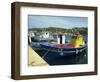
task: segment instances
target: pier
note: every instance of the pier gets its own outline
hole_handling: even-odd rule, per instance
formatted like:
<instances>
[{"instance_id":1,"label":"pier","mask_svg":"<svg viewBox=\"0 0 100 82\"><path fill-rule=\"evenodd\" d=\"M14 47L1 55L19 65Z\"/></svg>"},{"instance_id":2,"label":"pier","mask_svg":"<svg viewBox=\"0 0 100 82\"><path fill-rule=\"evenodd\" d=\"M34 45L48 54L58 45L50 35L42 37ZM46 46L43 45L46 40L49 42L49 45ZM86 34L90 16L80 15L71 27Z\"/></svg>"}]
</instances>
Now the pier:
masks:
<instances>
[{"instance_id":1,"label":"pier","mask_svg":"<svg viewBox=\"0 0 100 82\"><path fill-rule=\"evenodd\" d=\"M49 66L49 64L36 53L30 46L28 46L29 50L28 48L29 51L27 52L29 52L28 63L29 66Z\"/></svg>"}]
</instances>

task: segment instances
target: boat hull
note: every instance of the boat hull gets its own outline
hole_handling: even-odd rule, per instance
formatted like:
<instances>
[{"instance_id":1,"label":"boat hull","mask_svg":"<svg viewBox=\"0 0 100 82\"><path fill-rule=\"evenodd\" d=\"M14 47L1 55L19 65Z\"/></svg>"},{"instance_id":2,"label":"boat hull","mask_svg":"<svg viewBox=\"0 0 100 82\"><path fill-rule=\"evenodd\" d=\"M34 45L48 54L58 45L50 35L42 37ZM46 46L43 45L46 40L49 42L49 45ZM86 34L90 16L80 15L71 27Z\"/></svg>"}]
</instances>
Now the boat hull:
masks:
<instances>
[{"instance_id":1,"label":"boat hull","mask_svg":"<svg viewBox=\"0 0 100 82\"><path fill-rule=\"evenodd\" d=\"M82 53L86 52L87 48L87 45L81 46L77 48L59 48L48 46L41 44L40 45L40 51L41 49L43 53L47 53L48 51L48 55L50 53L51 54L63 56L71 56L80 55Z\"/></svg>"}]
</instances>

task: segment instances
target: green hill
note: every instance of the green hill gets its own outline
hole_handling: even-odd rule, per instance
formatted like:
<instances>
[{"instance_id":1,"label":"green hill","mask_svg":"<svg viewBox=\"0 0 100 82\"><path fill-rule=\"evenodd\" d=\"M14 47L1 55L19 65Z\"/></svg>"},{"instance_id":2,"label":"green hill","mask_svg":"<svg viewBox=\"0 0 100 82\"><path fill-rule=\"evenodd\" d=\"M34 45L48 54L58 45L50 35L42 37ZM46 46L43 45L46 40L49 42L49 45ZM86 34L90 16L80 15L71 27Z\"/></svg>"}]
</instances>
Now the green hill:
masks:
<instances>
[{"instance_id":1,"label":"green hill","mask_svg":"<svg viewBox=\"0 0 100 82\"><path fill-rule=\"evenodd\" d=\"M54 33L58 32L67 33L80 32L80 34L85 35L89 34L87 33L88 31L87 27L81 27L67 28L63 28L53 27L49 27L47 28L32 28L27 30L32 31L40 32L45 31L46 31Z\"/></svg>"}]
</instances>

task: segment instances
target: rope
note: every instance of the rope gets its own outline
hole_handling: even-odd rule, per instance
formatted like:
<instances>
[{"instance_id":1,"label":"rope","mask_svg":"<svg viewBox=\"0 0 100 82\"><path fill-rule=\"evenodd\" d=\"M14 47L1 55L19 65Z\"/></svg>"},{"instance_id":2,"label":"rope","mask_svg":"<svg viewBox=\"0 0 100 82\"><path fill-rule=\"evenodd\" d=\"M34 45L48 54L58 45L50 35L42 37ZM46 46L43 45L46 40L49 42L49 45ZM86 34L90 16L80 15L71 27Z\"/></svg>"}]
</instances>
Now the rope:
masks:
<instances>
[{"instance_id":1,"label":"rope","mask_svg":"<svg viewBox=\"0 0 100 82\"><path fill-rule=\"evenodd\" d=\"M49 50L42 56L43 60L44 58L47 54L49 51Z\"/></svg>"}]
</instances>

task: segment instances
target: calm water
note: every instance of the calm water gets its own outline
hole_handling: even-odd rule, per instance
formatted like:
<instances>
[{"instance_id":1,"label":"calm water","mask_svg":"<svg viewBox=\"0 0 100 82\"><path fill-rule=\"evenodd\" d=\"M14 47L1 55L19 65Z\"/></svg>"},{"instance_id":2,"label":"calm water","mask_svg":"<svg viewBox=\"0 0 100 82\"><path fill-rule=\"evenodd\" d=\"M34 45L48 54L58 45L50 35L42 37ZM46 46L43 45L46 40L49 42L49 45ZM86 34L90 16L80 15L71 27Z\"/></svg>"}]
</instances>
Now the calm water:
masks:
<instances>
[{"instance_id":1,"label":"calm water","mask_svg":"<svg viewBox=\"0 0 100 82\"><path fill-rule=\"evenodd\" d=\"M62 56L58 54L58 55L54 55L54 53L50 53L49 52L46 54L46 52L42 50L42 51L41 50L35 50L45 61L51 65L87 64L88 63L88 54L87 54L87 49L82 52L82 53L79 53L78 55L75 55L75 56ZM84 40L85 40L85 42L87 42L87 36L84 36ZM45 54L46 54L46 55Z\"/></svg>"},{"instance_id":2,"label":"calm water","mask_svg":"<svg viewBox=\"0 0 100 82\"><path fill-rule=\"evenodd\" d=\"M88 50L84 51L83 53L79 53L79 55L75 56L77 55L73 56L62 56L58 54L59 55L55 55L53 54L48 52L48 55L47 53L44 57L44 55L46 52L43 53L43 51L36 51L43 59L51 65L63 65L76 64L87 64L87 53L86 55L87 51ZM42 52L42 53L41 54L41 52Z\"/></svg>"}]
</instances>

